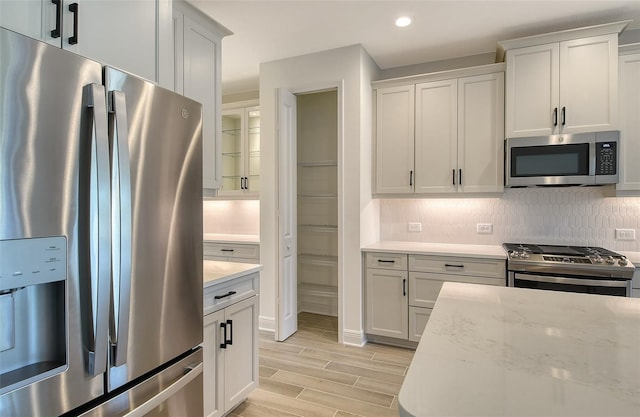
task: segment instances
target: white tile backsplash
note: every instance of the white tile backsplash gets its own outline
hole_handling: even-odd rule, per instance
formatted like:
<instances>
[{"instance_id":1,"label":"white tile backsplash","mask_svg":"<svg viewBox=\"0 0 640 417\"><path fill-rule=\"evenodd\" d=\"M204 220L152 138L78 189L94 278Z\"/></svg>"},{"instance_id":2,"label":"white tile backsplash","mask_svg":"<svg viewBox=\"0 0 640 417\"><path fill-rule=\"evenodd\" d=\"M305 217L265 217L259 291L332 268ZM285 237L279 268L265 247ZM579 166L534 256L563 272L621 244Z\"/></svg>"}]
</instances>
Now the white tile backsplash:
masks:
<instances>
[{"instance_id":1,"label":"white tile backsplash","mask_svg":"<svg viewBox=\"0 0 640 417\"><path fill-rule=\"evenodd\" d=\"M260 235L260 209L259 200L209 200L203 202L203 233L230 234Z\"/></svg>"},{"instance_id":2,"label":"white tile backsplash","mask_svg":"<svg viewBox=\"0 0 640 417\"><path fill-rule=\"evenodd\" d=\"M462 198L390 199L380 200L380 240L418 241L440 243L459 243L499 245L505 242L515 242L601 246L613 250L639 252L640 246L639 241L616 241L615 228L636 229L636 235L640 236L640 197L605 197L605 189L598 187L588 188L570 187L572 188L524 189L506 189L501 198ZM476 223L493 223L493 234L476 234ZM408 232L407 226L408 222L422 222L422 232Z\"/></svg>"}]
</instances>

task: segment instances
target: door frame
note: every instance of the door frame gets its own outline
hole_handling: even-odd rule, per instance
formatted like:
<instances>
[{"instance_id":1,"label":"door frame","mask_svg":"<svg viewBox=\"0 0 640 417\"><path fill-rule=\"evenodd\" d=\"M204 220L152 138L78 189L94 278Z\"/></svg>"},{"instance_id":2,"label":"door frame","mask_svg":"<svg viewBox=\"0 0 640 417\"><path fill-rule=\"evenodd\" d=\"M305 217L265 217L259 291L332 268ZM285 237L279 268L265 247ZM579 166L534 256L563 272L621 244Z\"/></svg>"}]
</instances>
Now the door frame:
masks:
<instances>
[{"instance_id":1,"label":"door frame","mask_svg":"<svg viewBox=\"0 0 640 417\"><path fill-rule=\"evenodd\" d=\"M336 89L337 109L337 177L338 185L337 189L338 233L338 290L337 294L338 312L338 343L343 344L344 320L344 302L343 298L344 288L344 223L344 170L344 80L332 82L315 83L292 88L281 88L295 95L319 93ZM280 340L279 336L283 330L279 315L279 297L280 289L284 282L280 269L281 261L281 253L278 249L278 260L276 264L276 279L275 304L276 308L275 327L275 340ZM279 131L276 137L276 155L279 155L280 147L280 136ZM280 102L277 103L275 118L278 122L280 115ZM276 230L278 231L277 242L281 242L279 217L277 218L278 225ZM291 169L288 174L297 176L297 166ZM278 163L278 170L276 178L280 178L282 165ZM297 211L295 204L292 210ZM277 187L279 193L281 187ZM278 202L280 198L278 194L277 198ZM297 229L295 232L297 241Z\"/></svg>"}]
</instances>

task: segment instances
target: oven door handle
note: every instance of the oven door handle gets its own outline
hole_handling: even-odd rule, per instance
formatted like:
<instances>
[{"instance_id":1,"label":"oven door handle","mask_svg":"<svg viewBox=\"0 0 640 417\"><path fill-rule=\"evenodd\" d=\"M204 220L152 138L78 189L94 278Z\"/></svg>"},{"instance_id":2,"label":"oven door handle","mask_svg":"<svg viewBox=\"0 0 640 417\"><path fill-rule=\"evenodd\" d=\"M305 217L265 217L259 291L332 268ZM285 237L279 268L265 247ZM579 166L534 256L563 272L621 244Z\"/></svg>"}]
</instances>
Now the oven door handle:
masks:
<instances>
[{"instance_id":1,"label":"oven door handle","mask_svg":"<svg viewBox=\"0 0 640 417\"><path fill-rule=\"evenodd\" d=\"M584 285L606 287L616 287L627 288L627 280L602 280L583 278L575 278L556 276L551 276L516 273L513 279L540 282L574 285Z\"/></svg>"}]
</instances>

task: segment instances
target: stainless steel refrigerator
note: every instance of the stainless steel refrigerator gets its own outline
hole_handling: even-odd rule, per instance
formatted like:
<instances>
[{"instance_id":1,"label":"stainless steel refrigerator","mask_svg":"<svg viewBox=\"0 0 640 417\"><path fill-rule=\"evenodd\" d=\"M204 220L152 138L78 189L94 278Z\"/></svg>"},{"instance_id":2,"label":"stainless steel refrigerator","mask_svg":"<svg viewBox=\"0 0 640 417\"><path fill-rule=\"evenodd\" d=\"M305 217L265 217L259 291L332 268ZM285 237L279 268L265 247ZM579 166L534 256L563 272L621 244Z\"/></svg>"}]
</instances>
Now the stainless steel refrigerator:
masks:
<instances>
[{"instance_id":1,"label":"stainless steel refrigerator","mask_svg":"<svg viewBox=\"0 0 640 417\"><path fill-rule=\"evenodd\" d=\"M202 185L201 104L133 76L66 51L0 28L0 415L6 417L74 415L119 416L202 416L202 409L202 231Z\"/></svg>"}]
</instances>

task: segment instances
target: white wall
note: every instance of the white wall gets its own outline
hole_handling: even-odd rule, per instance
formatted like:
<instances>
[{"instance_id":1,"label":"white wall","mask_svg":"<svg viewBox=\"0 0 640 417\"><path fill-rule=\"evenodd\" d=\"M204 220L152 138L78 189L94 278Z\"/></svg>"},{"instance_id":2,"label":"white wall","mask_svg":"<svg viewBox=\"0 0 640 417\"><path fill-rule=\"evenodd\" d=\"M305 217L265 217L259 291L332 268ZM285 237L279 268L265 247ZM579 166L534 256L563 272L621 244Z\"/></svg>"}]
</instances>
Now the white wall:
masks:
<instances>
[{"instance_id":1,"label":"white wall","mask_svg":"<svg viewBox=\"0 0 640 417\"><path fill-rule=\"evenodd\" d=\"M343 302L341 309L342 336L347 343L359 343L363 336L362 315L361 246L361 211L364 204L365 217L372 218L370 212L375 210L367 206L370 199L370 171L364 176L361 172L361 161L370 161L371 131L370 123L371 103L370 81L377 68L360 44L346 47L260 64L261 143L261 262L264 266L261 276L260 322L263 328L275 325L277 285L277 190L276 123L277 89L284 89L296 92L310 91L339 86L338 102L343 141L339 153L339 225L341 237L339 275L345 285L340 289ZM377 228L378 222L367 223L367 228ZM366 202L361 202L361 196L366 197ZM369 188L365 194L361 188ZM377 232L366 232L369 236Z\"/></svg>"},{"instance_id":2,"label":"white wall","mask_svg":"<svg viewBox=\"0 0 640 417\"><path fill-rule=\"evenodd\" d=\"M260 231L260 202L257 200L212 200L203 202L203 233L228 234L238 234L259 235Z\"/></svg>"},{"instance_id":3,"label":"white wall","mask_svg":"<svg viewBox=\"0 0 640 417\"><path fill-rule=\"evenodd\" d=\"M380 230L382 240L418 241L431 242L500 245L505 242L526 243L571 244L586 246L599 246L616 251L640 252L640 197L605 197L607 189L598 187L572 187L566 188L534 189L507 189L501 198L479 198L388 199L380 201ZM636 229L637 240L629 242L615 240L615 228ZM476 223L493 223L493 234L485 235L476 233ZM407 232L407 222L422 222L422 233Z\"/></svg>"}]
</instances>

